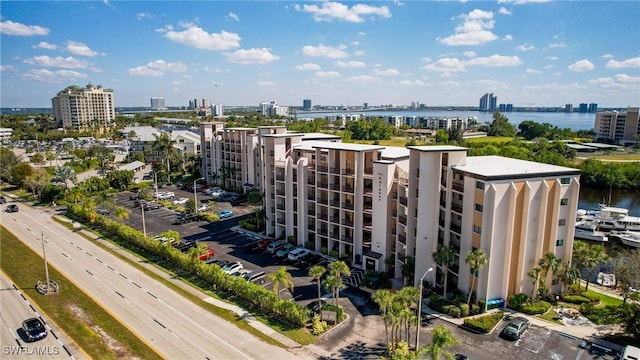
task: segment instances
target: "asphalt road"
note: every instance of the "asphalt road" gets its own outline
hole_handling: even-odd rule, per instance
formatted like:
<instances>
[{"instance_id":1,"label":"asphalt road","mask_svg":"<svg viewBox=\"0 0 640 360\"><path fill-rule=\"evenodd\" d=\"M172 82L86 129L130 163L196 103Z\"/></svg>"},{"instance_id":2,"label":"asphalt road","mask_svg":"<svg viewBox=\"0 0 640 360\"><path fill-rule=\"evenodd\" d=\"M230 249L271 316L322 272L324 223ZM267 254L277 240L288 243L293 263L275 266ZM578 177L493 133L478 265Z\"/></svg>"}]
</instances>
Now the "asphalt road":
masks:
<instances>
[{"instance_id":1,"label":"asphalt road","mask_svg":"<svg viewBox=\"0 0 640 360\"><path fill-rule=\"evenodd\" d=\"M0 358L5 359L32 359L36 357L40 359L85 359L84 354L78 350L60 330L31 304L24 293L35 292L35 288L20 289L8 280L3 273L0 273L0 342L2 346ZM48 331L47 338L34 342L29 342L21 328L23 320L38 317L42 319Z\"/></svg>"},{"instance_id":2,"label":"asphalt road","mask_svg":"<svg viewBox=\"0 0 640 360\"><path fill-rule=\"evenodd\" d=\"M37 252L41 252L40 232L45 231L47 259L54 266L118 318L142 339L166 358L175 359L293 359L300 358L281 348L267 344L210 313L203 310L160 283L152 279L96 245L52 220L49 213L21 204L19 213L2 213L2 224Z\"/></svg>"}]
</instances>

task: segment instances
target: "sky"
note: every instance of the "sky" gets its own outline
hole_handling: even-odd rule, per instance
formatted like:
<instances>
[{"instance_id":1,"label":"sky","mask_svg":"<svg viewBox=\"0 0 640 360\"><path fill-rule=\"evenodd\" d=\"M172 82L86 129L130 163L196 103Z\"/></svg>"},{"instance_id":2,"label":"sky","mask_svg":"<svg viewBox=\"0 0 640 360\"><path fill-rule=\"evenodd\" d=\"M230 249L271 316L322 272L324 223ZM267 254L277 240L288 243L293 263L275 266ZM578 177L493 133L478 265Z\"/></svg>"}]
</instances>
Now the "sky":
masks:
<instances>
[{"instance_id":1,"label":"sky","mask_svg":"<svg viewBox=\"0 0 640 360\"><path fill-rule=\"evenodd\" d=\"M51 98L68 86L93 84L114 90L115 107L150 106L150 97L165 97L167 106L186 106L191 98L207 98L212 104L257 106L262 101L274 101L283 106L302 106L303 99L311 99L313 105L405 105L417 102L430 106L477 106L483 93L495 93L499 103L510 103L516 106L561 106L565 104L596 103L601 107L640 106L640 1L557 1L535 0L461 1L194 1L0 1L0 107L51 107Z\"/></svg>"}]
</instances>

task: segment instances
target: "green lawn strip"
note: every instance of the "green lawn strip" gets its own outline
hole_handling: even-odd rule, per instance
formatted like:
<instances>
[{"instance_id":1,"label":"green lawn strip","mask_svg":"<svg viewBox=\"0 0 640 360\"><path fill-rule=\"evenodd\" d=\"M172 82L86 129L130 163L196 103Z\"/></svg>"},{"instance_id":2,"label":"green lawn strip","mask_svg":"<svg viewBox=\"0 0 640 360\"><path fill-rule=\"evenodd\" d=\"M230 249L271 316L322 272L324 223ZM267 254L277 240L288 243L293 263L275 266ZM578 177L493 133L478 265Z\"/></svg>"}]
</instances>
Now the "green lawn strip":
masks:
<instances>
[{"instance_id":1,"label":"green lawn strip","mask_svg":"<svg viewBox=\"0 0 640 360\"><path fill-rule=\"evenodd\" d=\"M640 154L627 154L625 155L607 155L597 156L593 157L593 158L604 161L611 160L617 160L636 161L640 161Z\"/></svg>"},{"instance_id":2,"label":"green lawn strip","mask_svg":"<svg viewBox=\"0 0 640 360\"><path fill-rule=\"evenodd\" d=\"M0 225L0 262L2 270L9 276L16 286L20 289L63 331L91 358L112 359L124 358L162 359L162 357L104 309L57 271L53 266L49 266L50 278L54 280L59 284L61 291L54 295L42 295L35 291L34 285L39 281L44 281L43 259L24 244L5 228ZM119 345L115 348L113 343L109 343L97 333L98 327Z\"/></svg>"},{"instance_id":3,"label":"green lawn strip","mask_svg":"<svg viewBox=\"0 0 640 360\"><path fill-rule=\"evenodd\" d=\"M284 335L290 338L298 343L302 345L306 345L311 344L318 338L312 334L304 328L300 328L293 326L289 325L271 317L267 317L260 314L252 314L254 317L271 328Z\"/></svg>"},{"instance_id":4,"label":"green lawn strip","mask_svg":"<svg viewBox=\"0 0 640 360\"><path fill-rule=\"evenodd\" d=\"M98 246L134 267L155 280L163 284L180 295L186 298L195 304L236 325L241 329L250 333L259 338L263 341L274 346L285 347L283 344L254 328L232 311L218 307L208 302L177 285L172 281L148 269L144 266L137 262L131 261L130 258L114 251L111 247L102 243L102 241L108 241L115 246L126 251L140 259L140 261L150 264L165 273L171 278L189 285L198 290L201 290L211 297L221 299L214 291L204 290L202 286L195 284L188 279L168 270L152 261L143 257L130 249L123 247L122 245L104 237L100 241L96 241L82 232L77 233L91 241ZM258 317L255 317L266 325L300 343L297 338L306 338L302 335L298 335L294 328L281 331L273 325L280 324L280 328L286 328L286 325L279 321L274 319ZM71 229L74 227L68 222L53 216L53 219ZM296 329L300 332L313 336L307 331L303 329ZM85 230L94 232L98 236L102 235L93 230L85 228ZM300 344L306 345L315 341L315 336L311 342Z\"/></svg>"},{"instance_id":5,"label":"green lawn strip","mask_svg":"<svg viewBox=\"0 0 640 360\"><path fill-rule=\"evenodd\" d=\"M536 318L552 323L562 325L564 325L561 320L558 320L558 315L554 308L552 308L544 314L536 315Z\"/></svg>"},{"instance_id":6,"label":"green lawn strip","mask_svg":"<svg viewBox=\"0 0 640 360\"><path fill-rule=\"evenodd\" d=\"M479 137L464 139L467 141L471 143L499 143L513 141L514 139L515 138L511 137L489 136L485 136L483 137Z\"/></svg>"}]
</instances>

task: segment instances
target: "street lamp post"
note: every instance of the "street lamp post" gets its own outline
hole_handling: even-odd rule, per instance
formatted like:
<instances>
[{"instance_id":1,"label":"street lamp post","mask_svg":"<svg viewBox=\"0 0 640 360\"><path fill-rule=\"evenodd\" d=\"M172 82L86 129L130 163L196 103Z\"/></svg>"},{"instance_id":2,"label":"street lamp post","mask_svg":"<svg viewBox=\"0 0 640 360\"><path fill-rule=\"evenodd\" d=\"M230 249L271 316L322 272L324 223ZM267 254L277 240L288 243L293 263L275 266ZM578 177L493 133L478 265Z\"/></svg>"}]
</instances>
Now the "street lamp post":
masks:
<instances>
[{"instance_id":1,"label":"street lamp post","mask_svg":"<svg viewBox=\"0 0 640 360\"><path fill-rule=\"evenodd\" d=\"M144 212L144 203L140 203L140 207L142 212L142 220L143 234L146 238L146 228Z\"/></svg>"},{"instance_id":2,"label":"street lamp post","mask_svg":"<svg viewBox=\"0 0 640 360\"><path fill-rule=\"evenodd\" d=\"M193 183L194 198L195 208L195 214L199 213L198 212L197 192L196 186L196 182L200 180L204 180L203 176L202 178L195 179Z\"/></svg>"},{"instance_id":3,"label":"street lamp post","mask_svg":"<svg viewBox=\"0 0 640 360\"><path fill-rule=\"evenodd\" d=\"M423 286L423 282L425 278L429 272L433 271L433 267L430 267L422 276L420 279L419 286L419 292L418 311L418 315L416 333L416 339L415 348L417 352L419 345L419 339L420 329L422 317L421 318L422 298Z\"/></svg>"}]
</instances>

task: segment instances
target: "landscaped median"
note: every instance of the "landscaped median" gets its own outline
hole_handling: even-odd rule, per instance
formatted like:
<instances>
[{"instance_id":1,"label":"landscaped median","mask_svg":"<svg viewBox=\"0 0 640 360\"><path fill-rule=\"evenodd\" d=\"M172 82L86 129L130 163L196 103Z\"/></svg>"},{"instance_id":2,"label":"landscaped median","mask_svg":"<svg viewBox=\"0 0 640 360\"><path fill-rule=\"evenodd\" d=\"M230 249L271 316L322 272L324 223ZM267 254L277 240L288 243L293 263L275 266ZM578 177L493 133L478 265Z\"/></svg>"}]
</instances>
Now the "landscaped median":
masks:
<instances>
[{"instance_id":1,"label":"landscaped median","mask_svg":"<svg viewBox=\"0 0 640 360\"><path fill-rule=\"evenodd\" d=\"M110 359L132 358L149 359L161 359L162 357L142 341L138 337L80 290L53 267L49 266L50 277L56 281L62 290L54 295L41 295L35 290L34 285L43 278L43 259L18 239L5 228L0 226L0 268L35 304L91 358Z\"/></svg>"},{"instance_id":2,"label":"landscaped median","mask_svg":"<svg viewBox=\"0 0 640 360\"><path fill-rule=\"evenodd\" d=\"M500 311L496 312L464 319L462 327L473 332L480 333L491 333L504 317L504 312Z\"/></svg>"}]
</instances>

